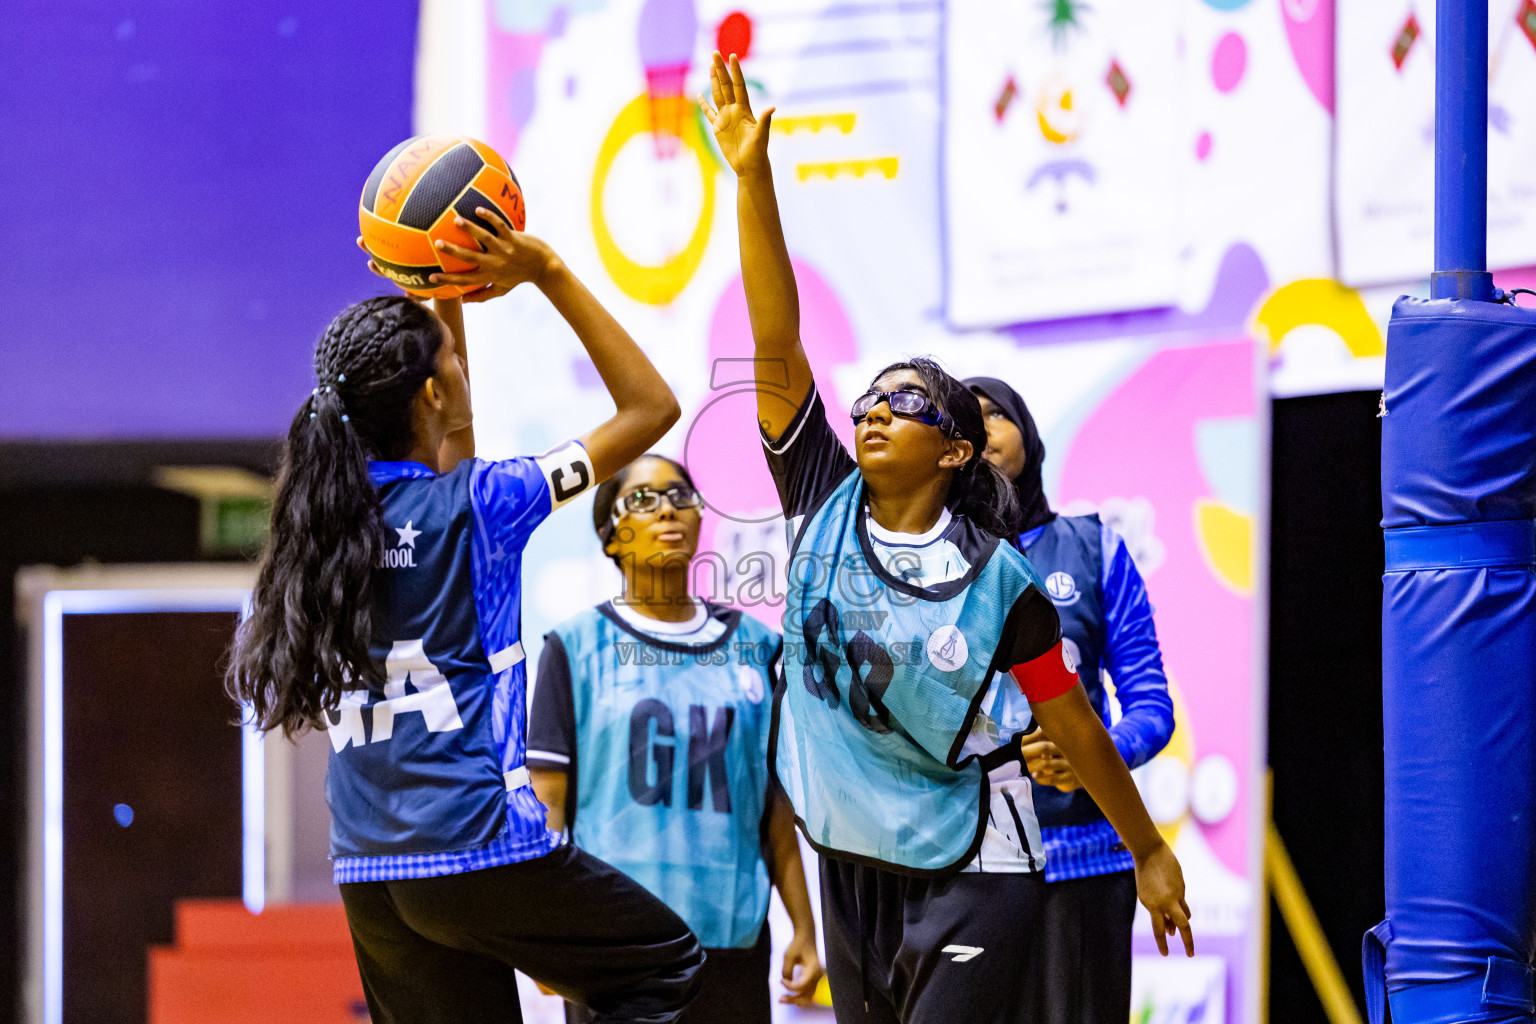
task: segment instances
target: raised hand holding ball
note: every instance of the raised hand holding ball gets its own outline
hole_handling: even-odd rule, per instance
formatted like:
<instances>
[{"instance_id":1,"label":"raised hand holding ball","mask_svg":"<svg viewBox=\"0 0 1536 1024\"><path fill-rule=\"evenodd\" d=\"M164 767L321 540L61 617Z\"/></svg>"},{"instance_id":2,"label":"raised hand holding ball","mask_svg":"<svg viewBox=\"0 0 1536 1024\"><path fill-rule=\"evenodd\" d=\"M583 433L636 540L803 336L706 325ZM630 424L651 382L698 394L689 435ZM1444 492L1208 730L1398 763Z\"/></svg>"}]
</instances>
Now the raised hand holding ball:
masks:
<instances>
[{"instance_id":1,"label":"raised hand holding ball","mask_svg":"<svg viewBox=\"0 0 1536 1024\"><path fill-rule=\"evenodd\" d=\"M488 145L463 135L439 134L408 139L385 155L366 180L359 206L361 241L377 271L418 297L452 298L477 290L482 284L433 282L432 274L462 275L476 269L475 264L453 255L464 250L484 251L484 245L462 226L468 222L493 235L510 227L521 232L527 219L521 187L507 162ZM476 210L486 210L497 216L485 217Z\"/></svg>"}]
</instances>

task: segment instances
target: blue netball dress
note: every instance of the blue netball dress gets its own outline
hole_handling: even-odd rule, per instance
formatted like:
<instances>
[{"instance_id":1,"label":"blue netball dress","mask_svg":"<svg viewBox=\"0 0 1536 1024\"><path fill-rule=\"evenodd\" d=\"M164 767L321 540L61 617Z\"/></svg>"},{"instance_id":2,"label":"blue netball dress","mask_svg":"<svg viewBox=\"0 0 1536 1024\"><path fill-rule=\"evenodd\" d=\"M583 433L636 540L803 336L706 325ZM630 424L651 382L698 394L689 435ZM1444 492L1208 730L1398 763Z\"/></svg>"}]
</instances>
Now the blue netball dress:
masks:
<instances>
[{"instance_id":1,"label":"blue netball dress","mask_svg":"<svg viewBox=\"0 0 1536 1024\"><path fill-rule=\"evenodd\" d=\"M330 760L326 789L332 816L331 847L337 883L432 877L503 865L545 855L560 843L533 792L524 762L525 670L520 628L522 550L535 526L594 482L586 450L573 442L543 456L496 462L468 459L443 476L418 463L374 462L369 472L380 493L387 544L374 584L372 653L388 682L345 692L338 712L329 716Z\"/></svg>"},{"instance_id":2,"label":"blue netball dress","mask_svg":"<svg viewBox=\"0 0 1536 1024\"><path fill-rule=\"evenodd\" d=\"M821 852L841 860L876 865L910 875L946 874L964 867L979 851L989 818L987 775L980 755L1009 743L979 711L994 674L1036 664L1059 644L1058 622L1038 576L1022 554L958 515L942 519L932 540L905 565L890 562L876 549L859 469L828 426L819 397L812 393L782 438L766 447L790 530L791 565L785 623L784 679L776 696L772 764L808 840ZM1033 671L1015 677L1031 699L1050 699L1077 682L1058 657L1045 689L1028 690ZM1039 841L1026 825L1024 841Z\"/></svg>"},{"instance_id":3,"label":"blue netball dress","mask_svg":"<svg viewBox=\"0 0 1536 1024\"><path fill-rule=\"evenodd\" d=\"M756 945L768 910L769 880L762 853L762 829L769 787L767 756L772 680L782 643L776 633L739 611L700 603L695 622L662 634L666 626L607 601L564 622L547 635L537 681L530 730L530 765L568 772L571 842L634 878L679 914L707 948L748 948Z\"/></svg>"},{"instance_id":4,"label":"blue netball dress","mask_svg":"<svg viewBox=\"0 0 1536 1024\"><path fill-rule=\"evenodd\" d=\"M1047 592L1061 617L1063 637L1074 645L1084 690L1128 766L1134 769L1152 758L1166 745L1174 726L1173 709L1145 587L1121 539L1094 515L1074 517L1060 516L1020 537L1020 546L1047 577ZM1067 793L1035 784L1034 799L1048 856L1046 875L1048 882L1132 870L1135 862L1086 789ZM1111 676L1122 715L1112 725L1104 672Z\"/></svg>"}]
</instances>

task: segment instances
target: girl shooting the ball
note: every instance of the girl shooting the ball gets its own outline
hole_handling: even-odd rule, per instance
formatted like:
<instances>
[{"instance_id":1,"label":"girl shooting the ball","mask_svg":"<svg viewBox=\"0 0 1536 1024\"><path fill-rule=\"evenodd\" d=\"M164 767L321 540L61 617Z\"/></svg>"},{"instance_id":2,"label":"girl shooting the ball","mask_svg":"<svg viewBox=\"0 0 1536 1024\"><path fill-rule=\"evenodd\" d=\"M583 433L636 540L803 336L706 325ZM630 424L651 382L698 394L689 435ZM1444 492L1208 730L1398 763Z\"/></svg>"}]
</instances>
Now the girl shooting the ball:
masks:
<instances>
[{"instance_id":1,"label":"girl shooting the ball","mask_svg":"<svg viewBox=\"0 0 1536 1024\"><path fill-rule=\"evenodd\" d=\"M638 457L677 420L678 403L645 355L545 243L478 209L494 230L457 218L484 251L437 243L471 269L433 276L433 283L479 287L470 301L489 299L527 282L538 288L574 329L616 404L616 414L586 434L542 456L493 462L476 459L461 309L457 300L437 302L437 313L404 296L369 299L343 310L325 331L315 354L317 385L288 428L268 542L248 616L238 631L227 686L263 730L326 729L333 747L327 781L334 864L374 1024L462 1024L521 1021L514 968L520 968L608 1021L672 1022L692 996L703 953L682 919L630 878L570 845L548 826L524 762L525 669L520 634L522 550L543 518Z\"/></svg>"},{"instance_id":2,"label":"girl shooting the ball","mask_svg":"<svg viewBox=\"0 0 1536 1024\"><path fill-rule=\"evenodd\" d=\"M1039 829L1028 806L1016 806L1010 820L990 822L986 766L1019 756L1017 737L999 735L996 719L978 713L991 686L1025 701L1133 853L1139 898L1149 910L1160 949L1176 930L1193 953L1180 866L1148 817L1126 767L1063 654L1058 617L1028 559L1002 539L1018 532L1019 510L1012 484L982 458L987 436L976 396L927 358L887 367L853 405L856 449L851 457L831 430L799 336L798 294L778 214L767 150L772 109L754 117L739 64L715 55L706 110L725 159L737 174L742 272L759 367L758 414L767 455L792 535L783 681L776 695L771 762L806 837L822 855L822 887L829 983L839 1022L926 1024L1030 1021L1039 1006L1037 939L1041 898ZM989 872L986 864L988 831L1009 831L1030 846L1037 870Z\"/></svg>"}]
</instances>

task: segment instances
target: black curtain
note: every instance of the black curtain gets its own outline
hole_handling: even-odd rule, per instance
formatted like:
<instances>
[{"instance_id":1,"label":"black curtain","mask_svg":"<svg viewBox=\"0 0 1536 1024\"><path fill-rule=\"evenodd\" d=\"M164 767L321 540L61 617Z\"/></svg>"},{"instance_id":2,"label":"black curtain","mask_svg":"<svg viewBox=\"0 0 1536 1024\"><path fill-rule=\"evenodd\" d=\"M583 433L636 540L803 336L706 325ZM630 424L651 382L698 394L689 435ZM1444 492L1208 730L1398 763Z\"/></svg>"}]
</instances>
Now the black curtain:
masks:
<instances>
[{"instance_id":1,"label":"black curtain","mask_svg":"<svg viewBox=\"0 0 1536 1024\"><path fill-rule=\"evenodd\" d=\"M1328 940L1363 1013L1360 937L1384 915L1383 848L1383 742L1381 704L1381 581L1383 550L1380 528L1378 392L1355 392L1274 401L1271 508L1269 761L1274 778L1274 820ZM1277 908L1271 905L1270 1021L1288 1024L1326 1024L1325 1014Z\"/></svg>"}]
</instances>

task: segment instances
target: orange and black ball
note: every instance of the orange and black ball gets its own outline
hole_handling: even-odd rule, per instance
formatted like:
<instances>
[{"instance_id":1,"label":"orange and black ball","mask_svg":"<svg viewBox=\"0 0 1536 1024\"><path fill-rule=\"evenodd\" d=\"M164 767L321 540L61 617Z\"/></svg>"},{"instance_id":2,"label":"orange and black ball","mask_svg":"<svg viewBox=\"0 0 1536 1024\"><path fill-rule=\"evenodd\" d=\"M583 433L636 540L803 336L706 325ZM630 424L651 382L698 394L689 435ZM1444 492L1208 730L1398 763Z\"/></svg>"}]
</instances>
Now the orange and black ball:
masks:
<instances>
[{"instance_id":1,"label":"orange and black ball","mask_svg":"<svg viewBox=\"0 0 1536 1024\"><path fill-rule=\"evenodd\" d=\"M488 145L463 135L438 134L417 137L401 143L380 161L366 181L358 208L362 238L377 267L412 294L425 297L453 298L474 289L461 286L435 285L427 279L433 273L466 271L469 265L439 252L433 244L440 239L465 248L478 248L478 243L453 223L456 215L494 232L496 226L473 213L477 207L495 211L517 231L525 228L526 214L521 187L507 162Z\"/></svg>"}]
</instances>

